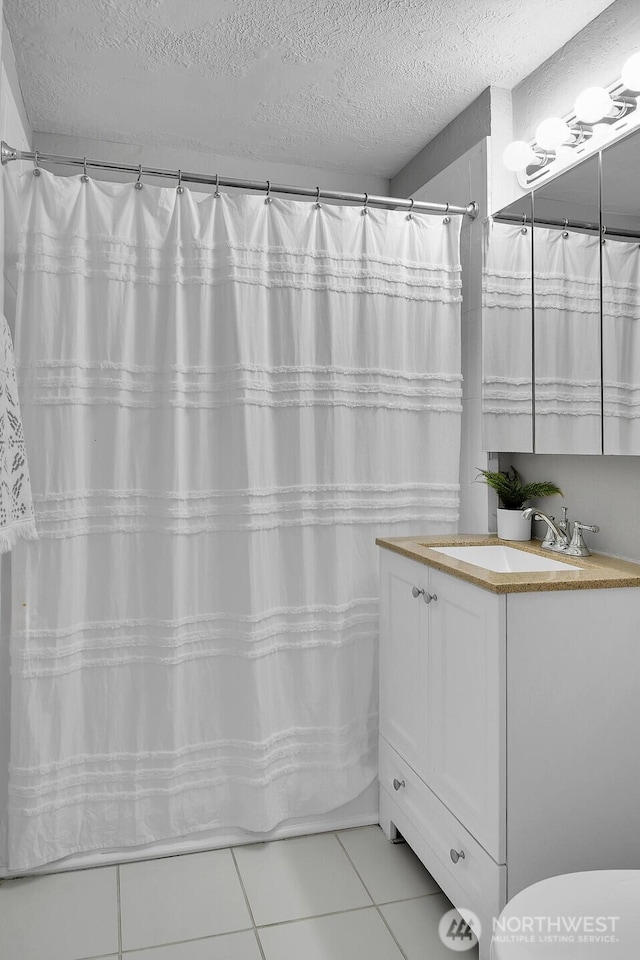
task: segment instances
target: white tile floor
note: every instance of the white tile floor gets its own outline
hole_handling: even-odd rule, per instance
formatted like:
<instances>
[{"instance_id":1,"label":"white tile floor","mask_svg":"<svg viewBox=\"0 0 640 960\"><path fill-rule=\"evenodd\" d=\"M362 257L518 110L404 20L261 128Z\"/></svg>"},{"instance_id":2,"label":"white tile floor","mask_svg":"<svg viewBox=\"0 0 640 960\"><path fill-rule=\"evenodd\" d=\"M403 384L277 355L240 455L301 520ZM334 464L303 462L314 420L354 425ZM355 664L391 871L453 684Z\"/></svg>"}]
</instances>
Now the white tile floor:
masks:
<instances>
[{"instance_id":1,"label":"white tile floor","mask_svg":"<svg viewBox=\"0 0 640 960\"><path fill-rule=\"evenodd\" d=\"M0 957L4 960L226 960L452 960L452 952L438 939L438 920L452 906L407 845L390 845L377 825L215 851L10 881L0 884ZM463 955L471 960L478 956L475 949Z\"/></svg>"}]
</instances>

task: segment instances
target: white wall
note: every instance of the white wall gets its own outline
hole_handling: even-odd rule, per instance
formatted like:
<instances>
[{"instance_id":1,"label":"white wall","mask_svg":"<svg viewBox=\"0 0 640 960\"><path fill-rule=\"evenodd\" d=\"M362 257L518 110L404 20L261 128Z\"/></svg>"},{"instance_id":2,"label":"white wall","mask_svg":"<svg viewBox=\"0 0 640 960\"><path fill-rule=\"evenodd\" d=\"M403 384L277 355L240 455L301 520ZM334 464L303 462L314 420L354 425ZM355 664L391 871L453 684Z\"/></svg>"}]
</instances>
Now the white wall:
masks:
<instances>
[{"instance_id":1,"label":"white wall","mask_svg":"<svg viewBox=\"0 0 640 960\"><path fill-rule=\"evenodd\" d=\"M0 68L0 136L7 143L20 149L31 149L31 131L29 127L16 71L14 54L9 33L0 16L0 23L4 28L2 32L2 54ZM3 265L2 288L0 292L0 301L4 306L4 312L12 329L15 316L15 308L17 277L13 264L15 263L17 230L16 213L10 193L5 188L5 179L10 169L6 165L2 170L2 180L0 192L0 202L2 206L4 229L0 236L0 255Z\"/></svg>"},{"instance_id":2,"label":"white wall","mask_svg":"<svg viewBox=\"0 0 640 960\"><path fill-rule=\"evenodd\" d=\"M414 193L415 199L445 202L465 203L473 199L479 203L480 213L475 220L464 217L461 234L462 292L462 353L463 399L462 436L460 467L460 512L459 531L466 533L485 533L489 528L492 504L486 485L474 482L478 468L487 465L487 454L482 452L480 391L481 381L479 360L481 351L481 285L483 221L487 214L487 141L486 137L451 163Z\"/></svg>"},{"instance_id":3,"label":"white wall","mask_svg":"<svg viewBox=\"0 0 640 960\"><path fill-rule=\"evenodd\" d=\"M209 175L218 173L224 177L263 181L309 187L359 193L367 192L372 195L389 195L390 186L389 179L368 175L338 173L305 166L225 157L169 148L159 148L48 133L34 132L32 148L44 153L108 160L136 165L140 164L173 170L181 169ZM114 180L126 180L131 178L131 174L117 174L93 170L90 176ZM56 166L53 171L59 174L78 173L78 168ZM173 183L155 178L153 182L159 185ZM198 186L198 191L209 192L207 188Z\"/></svg>"}]
</instances>

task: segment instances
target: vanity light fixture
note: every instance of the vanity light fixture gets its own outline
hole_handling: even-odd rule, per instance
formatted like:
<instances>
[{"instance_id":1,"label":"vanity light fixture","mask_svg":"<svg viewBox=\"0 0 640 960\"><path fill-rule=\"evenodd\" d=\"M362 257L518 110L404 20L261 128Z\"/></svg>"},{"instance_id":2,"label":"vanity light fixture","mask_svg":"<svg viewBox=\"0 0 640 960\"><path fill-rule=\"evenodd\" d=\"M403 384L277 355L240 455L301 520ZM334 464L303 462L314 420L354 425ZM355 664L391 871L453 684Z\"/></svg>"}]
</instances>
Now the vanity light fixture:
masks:
<instances>
[{"instance_id":1,"label":"vanity light fixture","mask_svg":"<svg viewBox=\"0 0 640 960\"><path fill-rule=\"evenodd\" d=\"M628 91L640 92L640 53L636 53L629 58L625 63L622 69L621 78L623 84Z\"/></svg>"},{"instance_id":2,"label":"vanity light fixture","mask_svg":"<svg viewBox=\"0 0 640 960\"><path fill-rule=\"evenodd\" d=\"M571 125L559 117L550 117L541 122L536 129L535 136L536 143L544 150L555 152L563 145L576 145L583 142L586 138L592 135L591 128L580 125Z\"/></svg>"},{"instance_id":3,"label":"vanity light fixture","mask_svg":"<svg viewBox=\"0 0 640 960\"><path fill-rule=\"evenodd\" d=\"M555 175L640 125L640 111L637 106L640 93L640 51L629 57L622 68L621 78L607 88L595 86L587 88L577 97L573 112L562 117L554 116L543 120L536 129L534 139L528 142L516 141L508 145L503 154L503 161L507 169L517 173L521 186L530 187Z\"/></svg>"},{"instance_id":4,"label":"vanity light fixture","mask_svg":"<svg viewBox=\"0 0 640 960\"><path fill-rule=\"evenodd\" d=\"M516 172L531 165L542 166L549 162L550 156L549 152L545 149L536 149L524 141L513 141L505 150L503 156L503 160L506 167L511 171Z\"/></svg>"},{"instance_id":5,"label":"vanity light fixture","mask_svg":"<svg viewBox=\"0 0 640 960\"><path fill-rule=\"evenodd\" d=\"M595 124L607 117L618 119L626 113L630 104L628 104L626 98L613 98L605 88L596 86L587 88L577 97L574 109L577 120L590 125Z\"/></svg>"}]
</instances>

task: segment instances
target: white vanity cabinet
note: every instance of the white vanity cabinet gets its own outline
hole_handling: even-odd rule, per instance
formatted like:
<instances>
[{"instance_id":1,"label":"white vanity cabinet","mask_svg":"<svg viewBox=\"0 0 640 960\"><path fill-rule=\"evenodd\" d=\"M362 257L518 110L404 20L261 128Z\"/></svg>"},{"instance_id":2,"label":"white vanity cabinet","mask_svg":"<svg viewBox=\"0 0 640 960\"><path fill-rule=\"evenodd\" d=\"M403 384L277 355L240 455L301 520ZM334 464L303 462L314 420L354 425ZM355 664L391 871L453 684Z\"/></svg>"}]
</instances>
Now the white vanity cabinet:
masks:
<instances>
[{"instance_id":1,"label":"white vanity cabinet","mask_svg":"<svg viewBox=\"0 0 640 960\"><path fill-rule=\"evenodd\" d=\"M544 590L539 592L497 593L387 549L381 549L380 719L380 815L382 828L392 840L400 832L456 906L473 910L484 925L479 956L487 958L493 919L518 890L548 876L580 870L640 867L640 626L640 589L630 588Z\"/></svg>"}]
</instances>

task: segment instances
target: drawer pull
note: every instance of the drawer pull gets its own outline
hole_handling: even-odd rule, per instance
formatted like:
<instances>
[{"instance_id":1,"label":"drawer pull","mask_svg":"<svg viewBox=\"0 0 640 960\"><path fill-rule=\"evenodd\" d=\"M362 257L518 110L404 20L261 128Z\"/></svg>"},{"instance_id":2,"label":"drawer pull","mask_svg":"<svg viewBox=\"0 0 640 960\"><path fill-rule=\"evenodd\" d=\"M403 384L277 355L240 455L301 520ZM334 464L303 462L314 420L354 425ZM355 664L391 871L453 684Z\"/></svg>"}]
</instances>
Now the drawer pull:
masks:
<instances>
[{"instance_id":1,"label":"drawer pull","mask_svg":"<svg viewBox=\"0 0 640 960\"><path fill-rule=\"evenodd\" d=\"M437 600L437 595L426 592L424 588L419 588L415 586L412 589L412 595L416 600L419 596L423 596L424 602L427 604Z\"/></svg>"},{"instance_id":2,"label":"drawer pull","mask_svg":"<svg viewBox=\"0 0 640 960\"><path fill-rule=\"evenodd\" d=\"M450 856L453 863L456 864L459 859L465 859L465 855L464 850L456 851L453 847L450 851Z\"/></svg>"},{"instance_id":3,"label":"drawer pull","mask_svg":"<svg viewBox=\"0 0 640 960\"><path fill-rule=\"evenodd\" d=\"M393 784L394 790L398 791L401 787L405 787L406 786L404 778L402 781L401 781L396 778L393 779Z\"/></svg>"}]
</instances>

